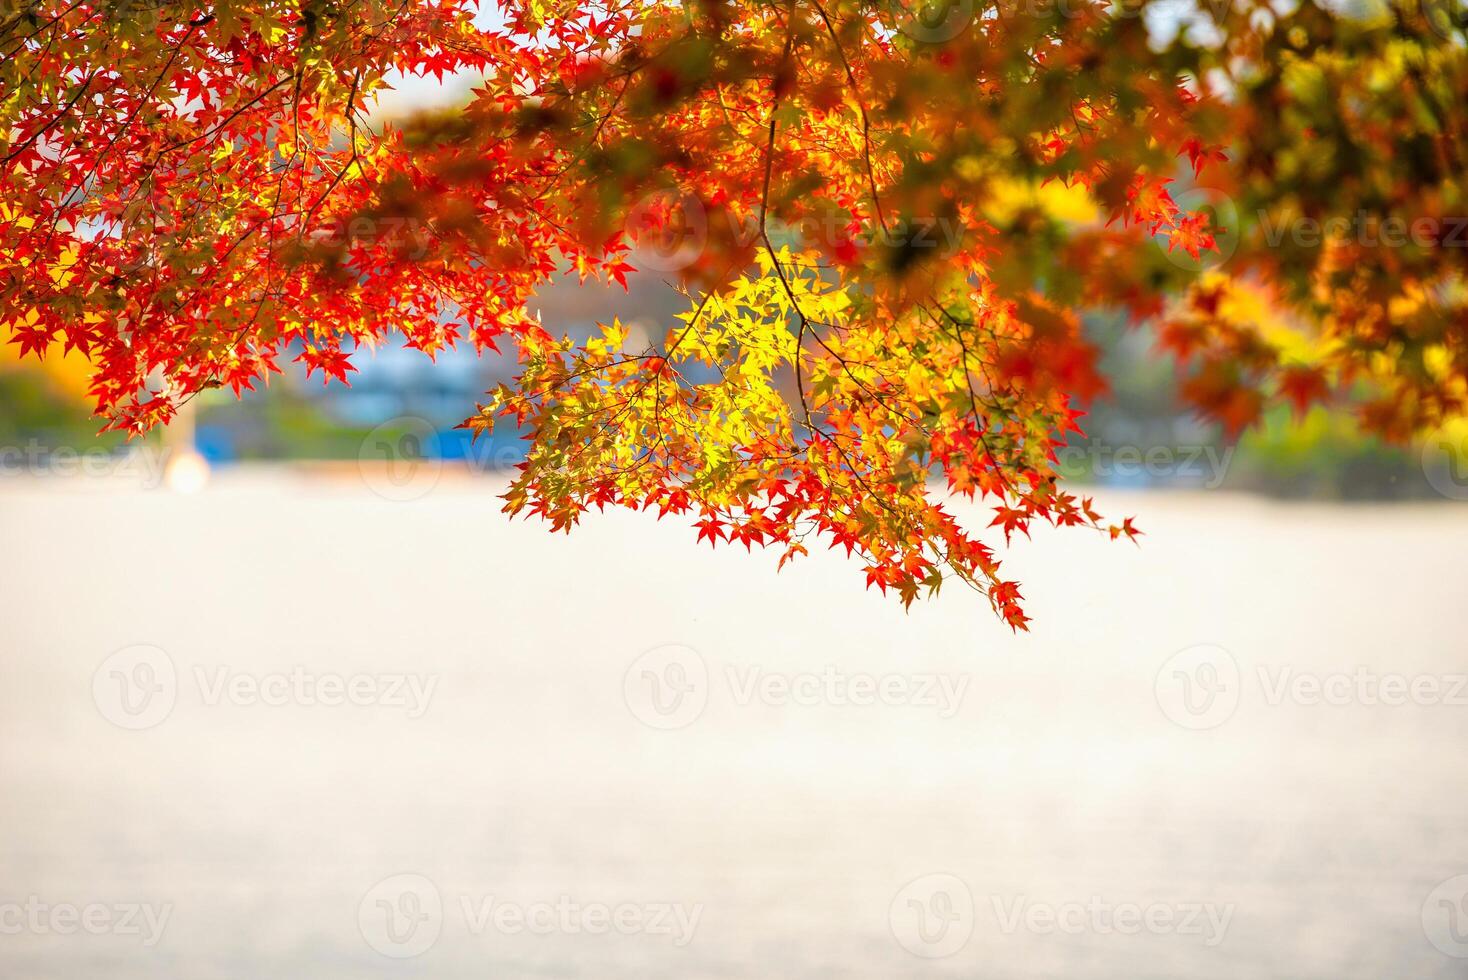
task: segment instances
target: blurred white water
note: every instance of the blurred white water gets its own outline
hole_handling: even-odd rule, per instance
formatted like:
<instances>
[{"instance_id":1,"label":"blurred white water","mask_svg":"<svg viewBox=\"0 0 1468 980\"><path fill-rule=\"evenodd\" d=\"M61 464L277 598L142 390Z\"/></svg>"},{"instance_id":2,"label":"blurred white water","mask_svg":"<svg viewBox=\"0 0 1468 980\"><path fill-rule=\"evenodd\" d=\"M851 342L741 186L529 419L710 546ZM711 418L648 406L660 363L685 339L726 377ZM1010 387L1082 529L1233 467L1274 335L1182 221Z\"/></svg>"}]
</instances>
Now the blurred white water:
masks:
<instances>
[{"instance_id":1,"label":"blurred white water","mask_svg":"<svg viewBox=\"0 0 1468 980\"><path fill-rule=\"evenodd\" d=\"M957 588L910 611L863 589L859 567L830 553L774 573L775 555L696 546L687 526L621 512L590 516L568 537L502 518L491 480L446 480L414 502L383 501L358 479L246 470L226 472L198 496L47 480L0 484L0 592L7 612L0 657L0 975L20 977L752 977L1463 977L1467 972L1468 916L1448 880L1468 872L1468 704L1448 703L1468 664L1462 607L1468 508L1279 505L1228 495L1105 496L1107 514L1136 516L1147 535L1139 548L1080 531L1045 532L1017 545L1006 568L1023 582L1034 632L1011 636L978 597ZM1179 716L1173 655L1208 643L1237 665L1228 713ZM110 684L151 677L173 701L138 731L120 726ZM138 644L163 652L172 680L108 657ZM658 678L683 684L702 710L660 716ZM156 943L119 925L126 906L167 913ZM1398 705L1352 679L1390 674L1420 685ZM596 906L627 918L598 934L583 916ZM95 932L53 912L96 905ZM1310 677L1327 684L1342 703L1311 703ZM332 704L331 676L368 703ZM1152 923L1119 928L1132 907Z\"/></svg>"}]
</instances>

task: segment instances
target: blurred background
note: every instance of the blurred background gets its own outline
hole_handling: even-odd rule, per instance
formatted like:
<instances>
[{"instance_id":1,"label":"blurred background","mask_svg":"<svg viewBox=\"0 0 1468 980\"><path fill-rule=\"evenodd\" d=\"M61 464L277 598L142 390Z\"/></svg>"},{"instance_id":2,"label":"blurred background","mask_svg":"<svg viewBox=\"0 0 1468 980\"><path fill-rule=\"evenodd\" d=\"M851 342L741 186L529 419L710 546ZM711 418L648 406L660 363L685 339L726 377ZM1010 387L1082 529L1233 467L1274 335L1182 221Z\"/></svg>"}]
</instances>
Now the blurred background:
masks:
<instances>
[{"instance_id":1,"label":"blurred background","mask_svg":"<svg viewBox=\"0 0 1468 980\"><path fill-rule=\"evenodd\" d=\"M244 398L206 391L169 431L127 444L89 419L85 362L59 351L22 363L0 345L0 588L9 615L0 638L0 976L33 978L456 977L717 978L721 977L1448 978L1468 976L1468 654L1463 609L1468 453L1457 429L1393 448L1360 434L1346 405L1296 418L1281 410L1235 445L1177 409L1174 375L1146 332L1099 315L1089 322L1114 385L1058 465L1110 518L1136 517L1141 547L1071 530L1016 543L1006 566L1023 584L1033 632L1010 634L979 596L955 589L910 610L862 588L858 568L831 552L776 571L777 555L697 547L690 527L623 511L589 515L569 536L503 518L497 496L521 450L513 430L475 444L456 426L514 365L468 352L360 351L350 389L306 380L296 366ZM547 326L579 335L615 315L652 338L682 305L660 282L638 281L630 293L555 287L539 303ZM961 518L987 525L982 509L956 503Z\"/></svg>"},{"instance_id":2,"label":"blurred background","mask_svg":"<svg viewBox=\"0 0 1468 980\"><path fill-rule=\"evenodd\" d=\"M96 434L101 423L89 417L86 361L78 354L53 350L43 362L19 362L17 346L0 346L0 444L13 450L0 458L0 473L51 473L71 456L97 456L104 451L122 458L145 447L163 456L194 448L213 470L257 462L357 462L369 434L393 444L380 453L444 461L448 470L482 473L507 469L522 457L519 433L503 427L477 445L459 425L488 391L516 374L514 359L461 347L444 351L434 360L398 345L357 353L350 387L307 379L298 364L238 401L228 390L206 391L191 402L168 446L162 433L130 446L120 434ZM1415 446L1394 446L1359 430L1349 404L1313 409L1302 419L1280 406L1235 444L1181 409L1172 363L1155 352L1150 330L1097 314L1087 326L1106 354L1102 366L1114 385L1110 394L1087 406L1086 434L1061 455L1060 470L1070 481L1130 489L1157 487L1247 491L1278 499L1335 501L1440 500L1468 497L1468 459L1457 444L1440 444L1449 436L1461 443L1468 427L1430 435ZM537 310L551 329L585 337L616 315L631 324L632 336L659 338L681 306L681 297L661 282L642 279L628 292L566 284L547 290Z\"/></svg>"}]
</instances>

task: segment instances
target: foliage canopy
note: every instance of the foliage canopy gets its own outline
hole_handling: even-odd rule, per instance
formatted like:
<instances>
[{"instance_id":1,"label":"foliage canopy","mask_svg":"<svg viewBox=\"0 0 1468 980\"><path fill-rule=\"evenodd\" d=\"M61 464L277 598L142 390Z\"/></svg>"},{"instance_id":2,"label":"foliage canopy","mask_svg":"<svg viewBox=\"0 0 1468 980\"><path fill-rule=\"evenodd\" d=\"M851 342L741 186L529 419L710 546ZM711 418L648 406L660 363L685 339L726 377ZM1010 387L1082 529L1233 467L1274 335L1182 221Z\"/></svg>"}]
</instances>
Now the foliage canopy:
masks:
<instances>
[{"instance_id":1,"label":"foliage canopy","mask_svg":"<svg viewBox=\"0 0 1468 980\"><path fill-rule=\"evenodd\" d=\"M513 0L481 11L463 0L224 0L196 5L148 0L5 0L0 30L0 324L27 353L61 343L90 357L97 410L114 427L142 433L205 387L250 388L288 356L345 381L352 350L397 331L428 355L457 342L514 352L518 379L491 393L466 424L481 431L506 418L529 429L528 458L506 495L507 507L569 528L588 507L615 504L693 516L703 540L778 547L788 559L819 539L860 557L868 583L908 601L954 576L980 590L1012 627L1025 626L1017 584L1002 578L996 543L959 524L927 484L986 498L1005 540L1037 519L1131 537L1056 483L1054 451L1079 430L1077 402L1105 388L1077 312L1107 306L1156 323L1190 402L1235 432L1278 397L1303 407L1355 391L1368 427L1400 440L1463 410L1468 387L1464 106L1468 106L1468 54L1457 0L1413 0L1343 13L1314 5L1217 0L1186 12L1143 0L963 0L906 10L894 0ZM551 335L527 310L537 290L562 271L620 283L636 267L666 277L687 294L687 311L645 345L614 320L588 341ZM466 106L386 126L367 115L370 101L399 75L482 77Z\"/></svg>"}]
</instances>

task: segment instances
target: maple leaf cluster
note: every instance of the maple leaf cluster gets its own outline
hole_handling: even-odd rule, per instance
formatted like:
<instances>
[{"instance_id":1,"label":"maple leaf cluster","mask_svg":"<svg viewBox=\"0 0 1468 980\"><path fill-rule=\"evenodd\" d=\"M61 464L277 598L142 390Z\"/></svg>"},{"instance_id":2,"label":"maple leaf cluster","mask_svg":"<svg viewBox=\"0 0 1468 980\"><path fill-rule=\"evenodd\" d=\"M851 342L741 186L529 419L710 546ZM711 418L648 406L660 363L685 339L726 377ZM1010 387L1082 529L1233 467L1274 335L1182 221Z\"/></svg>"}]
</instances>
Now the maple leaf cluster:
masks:
<instances>
[{"instance_id":1,"label":"maple leaf cluster","mask_svg":"<svg viewBox=\"0 0 1468 980\"><path fill-rule=\"evenodd\" d=\"M1445 240L1387 250L1341 234L1310 247L1279 244L1268 230L1302 217L1449 222L1463 207L1468 57L1459 23L1398 6L1352 21L1307 2L1285 15L1264 4L1208 5L1206 27L1160 43L1141 3L975 7L939 30L872 0L508 3L484 10L461 0L170 3L40 0L8 7L0 27L0 325L27 354L61 343L91 359L96 409L111 427L142 433L206 387L251 388L291 357L326 379L348 380L353 351L397 333L429 355L460 342L513 355L520 368L465 424L480 433L507 419L527 432L527 456L506 494L506 508L570 528L588 508L615 505L690 516L702 541L778 548L781 566L819 542L860 559L868 586L910 602L955 578L981 592L1011 627L1026 626L1019 586L1003 577L998 549L1038 521L1133 538L1133 522L1109 523L1056 480L1057 451L1081 429L1079 404L1105 390L1078 314L1108 306L1160 324L1161 350L1179 361L1185 398L1236 432L1278 398L1300 409L1365 387L1365 422L1399 439L1464 409L1468 374L1463 255ZM553 336L527 310L539 288L564 272L624 285L635 268L666 277L687 296L687 311L644 346L615 320L586 341ZM466 105L387 125L366 110L396 75L467 74L480 79ZM938 497L934 482L993 507L989 528L964 528ZM1189 199L1197 186L1232 204L1233 228ZM1267 328L1259 296L1292 336Z\"/></svg>"}]
</instances>

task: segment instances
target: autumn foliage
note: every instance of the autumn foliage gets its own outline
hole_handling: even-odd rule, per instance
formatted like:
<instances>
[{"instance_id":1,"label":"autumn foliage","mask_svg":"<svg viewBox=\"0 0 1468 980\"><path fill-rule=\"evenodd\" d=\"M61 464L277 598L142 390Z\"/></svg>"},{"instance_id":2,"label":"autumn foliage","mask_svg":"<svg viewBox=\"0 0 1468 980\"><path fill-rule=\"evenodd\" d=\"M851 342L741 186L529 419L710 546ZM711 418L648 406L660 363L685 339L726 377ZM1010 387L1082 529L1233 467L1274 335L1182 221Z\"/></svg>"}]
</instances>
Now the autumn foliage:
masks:
<instances>
[{"instance_id":1,"label":"autumn foliage","mask_svg":"<svg viewBox=\"0 0 1468 980\"><path fill-rule=\"evenodd\" d=\"M481 432L509 419L530 433L527 459L506 495L507 507L569 528L588 508L618 505L689 516L701 541L777 548L783 562L820 543L857 557L869 584L909 602L954 577L982 592L1011 626L1024 627L1019 588L1002 576L997 548L1038 520L1132 537L1056 483L1056 450L1081 429L1078 402L1105 389L1078 314L1113 307L1152 324L1194 407L1236 432L1281 398L1299 408L1349 395L1370 428L1401 440L1462 410L1468 390L1468 299L1463 286L1468 50L1455 0L1409 0L1339 15L1306 1L1285 15L1250 0L1202 4L1194 13L1099 0L974 0L910 9L886 0L469 4L460 0L255 0L195 5L143 0L5 0L0 40L0 325L28 353L59 342L91 359L96 408L110 426L142 433L206 387L251 388L290 359L345 382L354 350L397 333L427 354L463 342L518 358L517 381L490 393L465 424ZM645 344L614 320L587 341L551 334L527 311L538 289L565 272L622 284L634 269L664 277L687 295L687 311ZM395 74L481 78L464 107L386 125L367 109ZM991 528L960 526L932 481L992 505ZM1371 236L1396 222L1412 231L1398 247ZM1309 241L1292 232L1304 221L1327 230Z\"/></svg>"}]
</instances>

